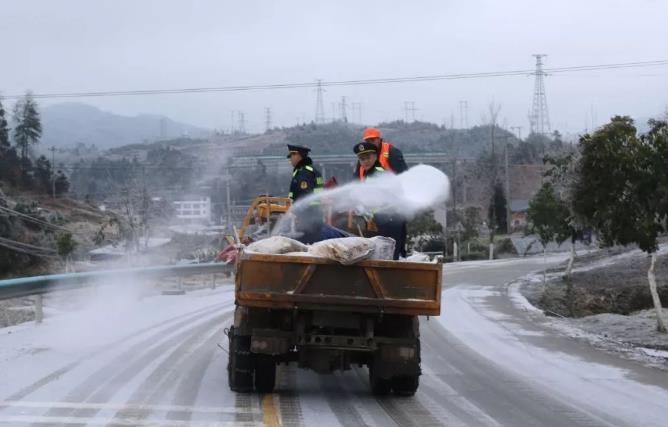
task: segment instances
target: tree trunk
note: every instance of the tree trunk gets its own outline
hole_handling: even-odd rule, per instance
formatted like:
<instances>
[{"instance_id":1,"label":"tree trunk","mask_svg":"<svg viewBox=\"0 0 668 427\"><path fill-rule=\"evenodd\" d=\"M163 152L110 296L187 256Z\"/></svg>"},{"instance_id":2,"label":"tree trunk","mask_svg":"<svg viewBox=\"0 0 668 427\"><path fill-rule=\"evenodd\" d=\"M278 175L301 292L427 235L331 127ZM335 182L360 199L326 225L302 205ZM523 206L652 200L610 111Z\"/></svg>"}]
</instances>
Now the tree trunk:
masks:
<instances>
[{"instance_id":1,"label":"tree trunk","mask_svg":"<svg viewBox=\"0 0 668 427\"><path fill-rule=\"evenodd\" d=\"M648 271L648 278L650 290L655 310L656 310L657 324L657 331L660 332L665 333L668 331L664 322L662 312L662 307L660 299L657 290L656 280L655 273L656 254L654 251L651 255L651 260L650 267Z\"/></svg>"},{"instance_id":2,"label":"tree trunk","mask_svg":"<svg viewBox=\"0 0 668 427\"><path fill-rule=\"evenodd\" d=\"M546 284L546 270L547 266L546 253L546 244L543 244L543 286L547 285Z\"/></svg>"},{"instance_id":3,"label":"tree trunk","mask_svg":"<svg viewBox=\"0 0 668 427\"><path fill-rule=\"evenodd\" d=\"M567 280L570 280L574 261L576 254L575 247L575 243L572 239L571 242L571 248L569 260L568 264L566 269L565 276Z\"/></svg>"}]
</instances>

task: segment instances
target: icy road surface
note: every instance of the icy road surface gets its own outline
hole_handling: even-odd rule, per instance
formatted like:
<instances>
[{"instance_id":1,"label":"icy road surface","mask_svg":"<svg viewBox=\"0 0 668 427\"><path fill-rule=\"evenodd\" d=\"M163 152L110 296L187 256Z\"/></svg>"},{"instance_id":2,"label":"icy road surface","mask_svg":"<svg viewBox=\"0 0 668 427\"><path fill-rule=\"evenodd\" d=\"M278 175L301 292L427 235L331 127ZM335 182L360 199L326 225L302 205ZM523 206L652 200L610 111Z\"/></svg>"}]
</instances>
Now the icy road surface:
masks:
<instances>
[{"instance_id":1,"label":"icy road surface","mask_svg":"<svg viewBox=\"0 0 668 427\"><path fill-rule=\"evenodd\" d=\"M452 264L446 266L442 317L421 320L423 369L419 391L413 398L376 398L369 394L366 368L325 376L288 367L279 368L276 393L267 396L235 394L228 390L226 375L226 354L217 344L227 345L222 329L231 322L234 295L230 285L173 296L136 297L95 294L88 310L68 313L49 313L43 325L27 324L0 330L0 424L13 426L34 425L197 426L246 425L389 426L393 425L440 426L596 426L601 425L668 426L668 379L666 373L603 353L580 341L555 334L536 313L523 309L505 283L543 267L541 258L518 260Z\"/></svg>"}]
</instances>

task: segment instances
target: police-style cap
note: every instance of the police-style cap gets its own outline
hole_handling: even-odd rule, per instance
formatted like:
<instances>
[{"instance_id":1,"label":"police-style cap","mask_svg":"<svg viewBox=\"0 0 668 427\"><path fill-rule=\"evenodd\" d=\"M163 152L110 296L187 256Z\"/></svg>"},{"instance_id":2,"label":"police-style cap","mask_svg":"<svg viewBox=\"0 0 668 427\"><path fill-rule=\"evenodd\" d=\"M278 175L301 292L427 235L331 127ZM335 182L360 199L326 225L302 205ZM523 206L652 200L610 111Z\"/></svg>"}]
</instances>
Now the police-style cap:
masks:
<instances>
[{"instance_id":1,"label":"police-style cap","mask_svg":"<svg viewBox=\"0 0 668 427\"><path fill-rule=\"evenodd\" d=\"M377 153L377 147L373 143L367 142L360 142L353 147L353 149L356 155L373 152L373 153Z\"/></svg>"},{"instance_id":2,"label":"police-style cap","mask_svg":"<svg viewBox=\"0 0 668 427\"><path fill-rule=\"evenodd\" d=\"M287 146L289 151L287 157L288 159L294 153L298 153L304 156L308 155L308 154L311 150L310 148L302 146L296 145L292 145L288 144Z\"/></svg>"}]
</instances>

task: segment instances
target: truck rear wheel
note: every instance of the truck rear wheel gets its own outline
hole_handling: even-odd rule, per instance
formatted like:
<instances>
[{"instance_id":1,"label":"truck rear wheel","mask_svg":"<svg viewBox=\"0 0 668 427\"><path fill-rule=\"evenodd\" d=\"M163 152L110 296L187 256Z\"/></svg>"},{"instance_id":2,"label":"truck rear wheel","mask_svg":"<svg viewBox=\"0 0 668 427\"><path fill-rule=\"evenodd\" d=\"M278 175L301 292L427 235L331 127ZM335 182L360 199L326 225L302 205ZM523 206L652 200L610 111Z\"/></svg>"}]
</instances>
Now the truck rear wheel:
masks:
<instances>
[{"instance_id":1,"label":"truck rear wheel","mask_svg":"<svg viewBox=\"0 0 668 427\"><path fill-rule=\"evenodd\" d=\"M261 354L255 354L255 378L254 382L256 391L260 393L269 393L273 392L275 386L276 370L276 364L272 356Z\"/></svg>"},{"instance_id":2,"label":"truck rear wheel","mask_svg":"<svg viewBox=\"0 0 668 427\"><path fill-rule=\"evenodd\" d=\"M391 381L392 388L395 394L401 396L413 396L416 392L419 386L419 376L415 375L413 376L403 376L393 377Z\"/></svg>"},{"instance_id":3,"label":"truck rear wheel","mask_svg":"<svg viewBox=\"0 0 668 427\"><path fill-rule=\"evenodd\" d=\"M252 392L253 388L253 370L252 355L250 351L250 336L240 336L235 334L234 327L231 327L228 334L229 338L228 373L228 382L230 389L236 392Z\"/></svg>"},{"instance_id":4,"label":"truck rear wheel","mask_svg":"<svg viewBox=\"0 0 668 427\"><path fill-rule=\"evenodd\" d=\"M373 363L369 367L369 381L372 394L380 396L389 394L391 390L391 383L389 379L381 378L377 375L377 372L374 368Z\"/></svg>"}]
</instances>

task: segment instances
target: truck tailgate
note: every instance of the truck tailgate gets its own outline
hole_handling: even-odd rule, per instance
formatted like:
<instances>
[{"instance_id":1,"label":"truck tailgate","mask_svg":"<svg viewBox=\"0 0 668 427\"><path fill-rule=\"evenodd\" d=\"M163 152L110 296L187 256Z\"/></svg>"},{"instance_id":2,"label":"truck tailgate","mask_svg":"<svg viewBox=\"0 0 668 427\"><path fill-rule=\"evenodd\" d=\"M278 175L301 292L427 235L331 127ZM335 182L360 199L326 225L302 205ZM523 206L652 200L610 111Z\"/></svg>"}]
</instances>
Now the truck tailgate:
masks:
<instances>
[{"instance_id":1,"label":"truck tailgate","mask_svg":"<svg viewBox=\"0 0 668 427\"><path fill-rule=\"evenodd\" d=\"M347 266L325 259L306 256L295 256L243 253L238 260L236 279L236 300L238 305L256 307L346 311L355 312L379 312L414 315L440 315L440 307L442 272L442 264L370 260Z\"/></svg>"}]
</instances>

